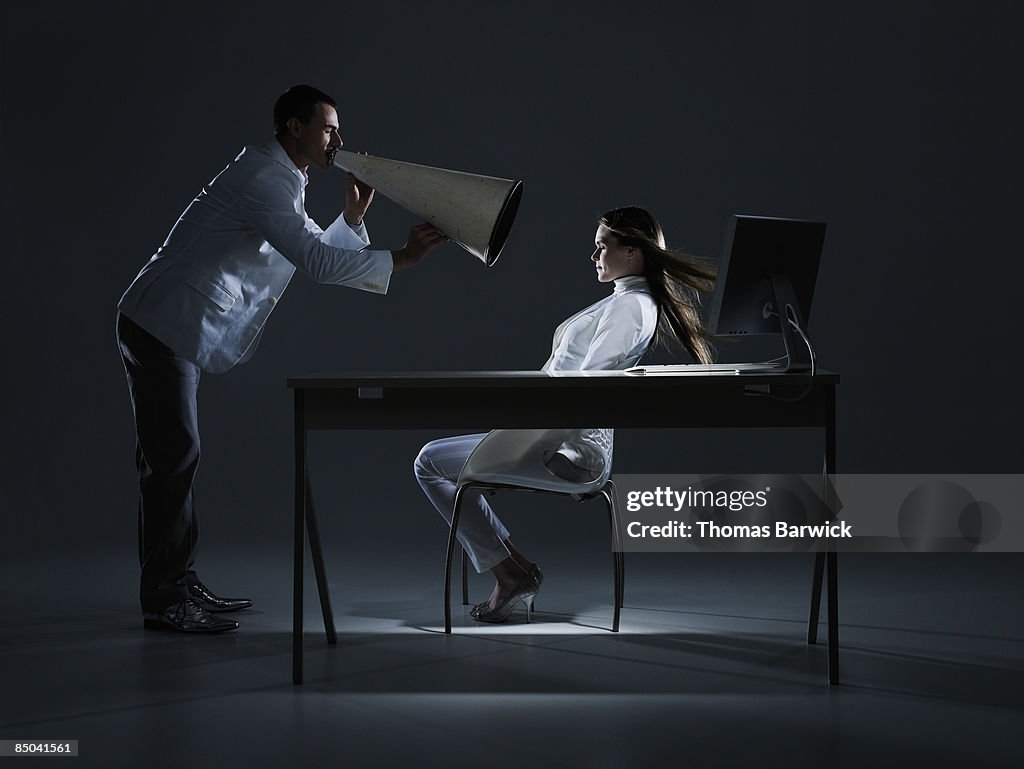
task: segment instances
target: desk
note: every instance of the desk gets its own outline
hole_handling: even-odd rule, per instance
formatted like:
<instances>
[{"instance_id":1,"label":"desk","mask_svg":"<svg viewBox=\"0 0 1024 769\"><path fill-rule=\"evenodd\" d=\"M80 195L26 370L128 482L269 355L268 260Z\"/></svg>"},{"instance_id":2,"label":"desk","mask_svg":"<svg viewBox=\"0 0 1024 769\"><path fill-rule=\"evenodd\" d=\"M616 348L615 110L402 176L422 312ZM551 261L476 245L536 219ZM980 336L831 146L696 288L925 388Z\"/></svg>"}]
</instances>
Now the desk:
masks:
<instances>
[{"instance_id":1,"label":"desk","mask_svg":"<svg viewBox=\"0 0 1024 769\"><path fill-rule=\"evenodd\" d=\"M805 374L710 374L647 377L615 372L574 372L555 375L523 371L486 372L350 372L291 378L286 384L294 391L295 489L293 642L293 683L301 684L305 534L308 534L328 644L336 644L336 632L307 466L307 432L311 430L430 428L442 430L491 428L550 428L595 425L616 428L752 428L819 427L824 429L824 472L836 474L835 401L839 375L820 371L813 378ZM807 642L816 643L822 584L827 572L828 683L838 684L838 634L837 553L818 550L814 563Z\"/></svg>"}]
</instances>

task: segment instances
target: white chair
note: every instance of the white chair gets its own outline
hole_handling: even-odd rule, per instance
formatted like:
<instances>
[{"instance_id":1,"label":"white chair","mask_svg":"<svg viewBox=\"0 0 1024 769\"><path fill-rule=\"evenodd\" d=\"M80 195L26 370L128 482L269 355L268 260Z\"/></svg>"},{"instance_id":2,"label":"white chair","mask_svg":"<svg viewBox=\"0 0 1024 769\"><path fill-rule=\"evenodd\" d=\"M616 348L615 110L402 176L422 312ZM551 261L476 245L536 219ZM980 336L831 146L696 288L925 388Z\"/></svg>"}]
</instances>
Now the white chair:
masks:
<instances>
[{"instance_id":1,"label":"white chair","mask_svg":"<svg viewBox=\"0 0 1024 769\"><path fill-rule=\"evenodd\" d=\"M486 493L504 489L568 495L580 501L601 496L607 503L611 535L614 575L614 603L612 631L618 632L624 584L624 559L621 550L619 521L614 486L610 480L611 464L611 431L608 431L607 455L602 474L591 480L570 480L555 474L549 466L557 470L559 466L545 461L545 453L550 456L552 447L578 439L583 431L576 429L549 429L511 430L493 430L481 441L468 458L458 479L447 551L445 575L445 632L451 634L451 616L450 595L452 563L461 504L465 492L470 489L482 489ZM468 605L467 557L463 551L462 571L463 603Z\"/></svg>"}]
</instances>

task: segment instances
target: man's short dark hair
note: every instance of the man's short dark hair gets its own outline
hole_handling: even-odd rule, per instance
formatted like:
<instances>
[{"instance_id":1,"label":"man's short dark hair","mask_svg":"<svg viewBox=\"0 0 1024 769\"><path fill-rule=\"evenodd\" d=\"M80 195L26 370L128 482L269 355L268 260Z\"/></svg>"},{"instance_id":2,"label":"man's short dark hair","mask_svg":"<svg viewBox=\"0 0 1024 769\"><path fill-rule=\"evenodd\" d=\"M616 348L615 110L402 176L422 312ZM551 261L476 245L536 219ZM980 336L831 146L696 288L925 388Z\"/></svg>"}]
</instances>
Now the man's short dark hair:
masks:
<instances>
[{"instance_id":1,"label":"man's short dark hair","mask_svg":"<svg viewBox=\"0 0 1024 769\"><path fill-rule=\"evenodd\" d=\"M325 103L336 109L337 105L335 101L323 91L308 85L300 84L292 87L285 91L276 101L273 112L274 130L276 136L280 136L287 131L287 121L293 117L297 118L302 124L308 124L312 117L315 106L319 103Z\"/></svg>"}]
</instances>

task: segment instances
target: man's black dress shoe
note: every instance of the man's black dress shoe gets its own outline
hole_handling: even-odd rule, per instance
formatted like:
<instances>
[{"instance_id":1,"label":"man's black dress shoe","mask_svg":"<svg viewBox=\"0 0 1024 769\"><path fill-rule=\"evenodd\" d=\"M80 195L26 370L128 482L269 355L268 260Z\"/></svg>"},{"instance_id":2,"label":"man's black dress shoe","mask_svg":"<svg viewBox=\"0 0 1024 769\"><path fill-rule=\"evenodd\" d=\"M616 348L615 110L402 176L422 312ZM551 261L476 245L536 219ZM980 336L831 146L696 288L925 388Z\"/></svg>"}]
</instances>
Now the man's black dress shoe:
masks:
<instances>
[{"instance_id":1,"label":"man's black dress shoe","mask_svg":"<svg viewBox=\"0 0 1024 769\"><path fill-rule=\"evenodd\" d=\"M231 612L251 607L253 602L249 599L220 598L214 594L200 581L189 587L190 595L198 601L206 611L216 613Z\"/></svg>"},{"instance_id":2,"label":"man's black dress shoe","mask_svg":"<svg viewBox=\"0 0 1024 769\"><path fill-rule=\"evenodd\" d=\"M192 598L188 598L177 604L158 612L143 612L144 627L148 629L174 631L189 633L215 633L236 630L239 626L237 622L216 617L211 614L202 607L199 602Z\"/></svg>"}]
</instances>

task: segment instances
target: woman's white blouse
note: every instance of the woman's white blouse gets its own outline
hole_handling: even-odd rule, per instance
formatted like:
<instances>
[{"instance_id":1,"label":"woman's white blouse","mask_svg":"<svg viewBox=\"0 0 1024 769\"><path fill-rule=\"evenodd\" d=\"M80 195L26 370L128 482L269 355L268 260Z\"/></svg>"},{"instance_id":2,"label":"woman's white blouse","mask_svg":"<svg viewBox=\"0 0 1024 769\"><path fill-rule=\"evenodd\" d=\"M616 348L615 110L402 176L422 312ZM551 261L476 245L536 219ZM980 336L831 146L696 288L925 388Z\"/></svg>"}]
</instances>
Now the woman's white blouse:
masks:
<instances>
[{"instance_id":1,"label":"woman's white blouse","mask_svg":"<svg viewBox=\"0 0 1024 769\"><path fill-rule=\"evenodd\" d=\"M551 355L542 370L548 372L583 370L622 370L635 365L647 349L654 334L658 317L657 307L644 276L634 275L617 280L612 294L569 318L555 330ZM586 482L600 478L610 471L613 449L613 430L606 428L575 429L558 444L545 447L543 462L552 473L567 480ZM568 476L551 462L557 453L574 467Z\"/></svg>"},{"instance_id":2,"label":"woman's white blouse","mask_svg":"<svg viewBox=\"0 0 1024 769\"><path fill-rule=\"evenodd\" d=\"M546 372L580 370L622 370L635 365L647 349L657 325L657 307L645 278L639 274L616 279L613 294L577 313L560 324L554 334L551 356L541 369Z\"/></svg>"}]
</instances>

